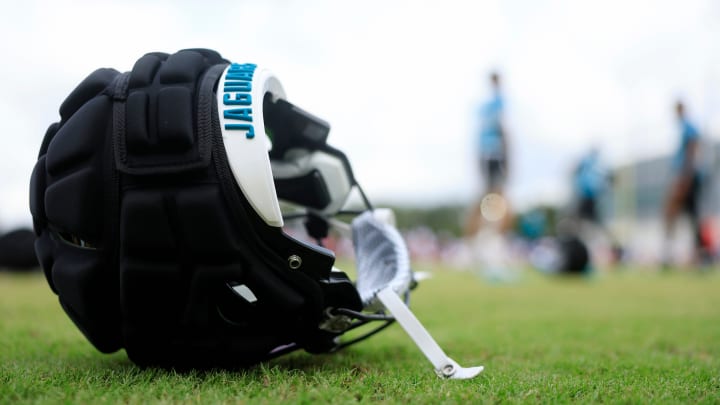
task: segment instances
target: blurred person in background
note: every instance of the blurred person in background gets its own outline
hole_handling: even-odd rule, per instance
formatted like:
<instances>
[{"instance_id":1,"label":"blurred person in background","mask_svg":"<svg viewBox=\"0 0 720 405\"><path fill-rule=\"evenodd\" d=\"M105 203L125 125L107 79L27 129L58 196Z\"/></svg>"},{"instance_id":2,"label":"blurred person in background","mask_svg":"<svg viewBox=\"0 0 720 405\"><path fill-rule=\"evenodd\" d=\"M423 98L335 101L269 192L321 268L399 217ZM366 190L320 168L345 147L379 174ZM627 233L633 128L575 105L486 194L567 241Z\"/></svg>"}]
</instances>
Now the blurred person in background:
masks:
<instances>
[{"instance_id":1,"label":"blurred person in background","mask_svg":"<svg viewBox=\"0 0 720 405\"><path fill-rule=\"evenodd\" d=\"M491 282L504 282L515 281L518 277L512 258L509 241L506 237L512 223L512 216L505 192L505 187L508 176L509 155L507 126L504 121L505 101L502 95L500 74L493 72L489 77L491 90L489 98L479 108L479 130L477 136L477 149L480 174L483 180L482 196L471 208L465 228L465 238L470 254L482 277Z\"/></svg>"},{"instance_id":2,"label":"blurred person in background","mask_svg":"<svg viewBox=\"0 0 720 405\"><path fill-rule=\"evenodd\" d=\"M611 263L616 263L621 259L622 249L616 238L604 222L600 207L600 198L609 191L613 178L603 165L600 156L599 148L593 147L580 160L573 173L573 187L575 198L575 217L579 223L579 233L586 238L591 230L599 230L610 245L611 251Z\"/></svg>"},{"instance_id":3,"label":"blurred person in background","mask_svg":"<svg viewBox=\"0 0 720 405\"><path fill-rule=\"evenodd\" d=\"M509 205L504 190L505 185L508 175L509 154L507 130L503 118L504 106L505 102L501 92L501 79L499 73L493 71L490 75L491 94L488 100L483 103L479 111L480 125L477 144L478 149L480 173L484 183L484 189L481 194L481 198L472 208L465 229L465 237L472 237L477 234L484 221L500 222L500 228L503 232L508 228L510 221Z\"/></svg>"},{"instance_id":4,"label":"blurred person in background","mask_svg":"<svg viewBox=\"0 0 720 405\"><path fill-rule=\"evenodd\" d=\"M681 213L687 214L692 226L694 242L693 263L696 264L706 256L703 246L703 241L699 209L701 186L700 172L698 166L698 160L700 135L698 130L690 121L687 116L685 106L682 101L677 101L675 105L675 112L680 131L679 135L679 145L673 161L673 169L666 201L664 214L665 236L665 244L663 252L662 266L667 269L672 263L672 251L671 246L678 217Z\"/></svg>"}]
</instances>

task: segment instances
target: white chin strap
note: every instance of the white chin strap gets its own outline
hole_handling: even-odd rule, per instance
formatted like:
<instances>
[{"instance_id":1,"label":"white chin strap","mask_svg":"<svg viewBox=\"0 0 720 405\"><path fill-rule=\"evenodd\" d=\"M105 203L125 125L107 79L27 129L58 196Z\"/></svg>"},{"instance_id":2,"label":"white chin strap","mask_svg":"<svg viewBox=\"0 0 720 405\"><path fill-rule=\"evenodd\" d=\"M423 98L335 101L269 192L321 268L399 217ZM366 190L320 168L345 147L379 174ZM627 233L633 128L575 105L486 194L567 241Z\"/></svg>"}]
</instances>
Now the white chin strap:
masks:
<instances>
[{"instance_id":1,"label":"white chin strap","mask_svg":"<svg viewBox=\"0 0 720 405\"><path fill-rule=\"evenodd\" d=\"M476 376L485 368L481 366L465 368L449 358L400 297L408 292L413 279L408 250L400 234L394 226L394 216L390 209L377 209L373 211L368 211L355 218L352 223L352 236L356 254L357 268L357 288L366 309L373 309L381 305L393 316L432 364L438 376L451 379L468 379Z\"/></svg>"}]
</instances>

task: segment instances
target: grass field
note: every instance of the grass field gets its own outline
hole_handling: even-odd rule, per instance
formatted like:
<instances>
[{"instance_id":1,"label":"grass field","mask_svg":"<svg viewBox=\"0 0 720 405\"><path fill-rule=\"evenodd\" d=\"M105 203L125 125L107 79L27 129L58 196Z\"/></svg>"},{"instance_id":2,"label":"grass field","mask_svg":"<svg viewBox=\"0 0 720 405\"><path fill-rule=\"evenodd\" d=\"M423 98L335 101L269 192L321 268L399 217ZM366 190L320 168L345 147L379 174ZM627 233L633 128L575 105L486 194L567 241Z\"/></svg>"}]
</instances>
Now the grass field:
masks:
<instances>
[{"instance_id":1,"label":"grass field","mask_svg":"<svg viewBox=\"0 0 720 405\"><path fill-rule=\"evenodd\" d=\"M342 403L361 402L414 403L557 402L662 403L720 403L720 274L716 272L701 274L679 273L663 275L632 272L596 276L590 279L554 280L531 274L514 284L487 284L471 273L428 268L435 276L424 282L413 295L412 308L449 355L464 366L483 364L487 369L473 381L440 380L398 325L340 354L316 356L298 353L243 371L212 370L184 373L155 369L139 369L128 361L123 351L109 356L96 352L65 315L40 274L16 275L0 273L0 402L5 403Z\"/></svg>"}]
</instances>

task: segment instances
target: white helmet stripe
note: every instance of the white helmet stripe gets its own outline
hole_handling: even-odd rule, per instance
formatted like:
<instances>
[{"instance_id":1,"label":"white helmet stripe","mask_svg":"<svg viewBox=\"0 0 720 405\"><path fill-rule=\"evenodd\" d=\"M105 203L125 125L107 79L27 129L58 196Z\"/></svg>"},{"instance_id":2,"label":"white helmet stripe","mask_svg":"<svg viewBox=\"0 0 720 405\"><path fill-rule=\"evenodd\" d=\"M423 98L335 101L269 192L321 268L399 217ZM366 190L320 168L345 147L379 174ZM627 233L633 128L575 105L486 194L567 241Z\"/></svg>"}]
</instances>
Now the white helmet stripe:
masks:
<instances>
[{"instance_id":1,"label":"white helmet stripe","mask_svg":"<svg viewBox=\"0 0 720 405\"><path fill-rule=\"evenodd\" d=\"M233 63L227 67L220 79L217 91L218 110L223 141L231 170L239 187L253 208L268 225L276 227L283 227L283 220L274 184L268 151L271 145L265 133L263 110L263 101L265 94L270 93L274 100L286 97L280 81L268 70L252 64L241 64Z\"/></svg>"}]
</instances>

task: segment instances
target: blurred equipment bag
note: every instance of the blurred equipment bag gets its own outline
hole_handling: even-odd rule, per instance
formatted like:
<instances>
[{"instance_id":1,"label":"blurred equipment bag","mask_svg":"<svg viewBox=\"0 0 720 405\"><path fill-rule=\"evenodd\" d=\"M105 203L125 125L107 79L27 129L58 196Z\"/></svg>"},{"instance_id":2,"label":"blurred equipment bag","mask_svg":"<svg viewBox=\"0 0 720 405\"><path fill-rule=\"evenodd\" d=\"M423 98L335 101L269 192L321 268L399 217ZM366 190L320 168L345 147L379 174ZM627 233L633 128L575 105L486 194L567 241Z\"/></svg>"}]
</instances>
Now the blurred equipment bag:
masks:
<instances>
[{"instance_id":1,"label":"blurred equipment bag","mask_svg":"<svg viewBox=\"0 0 720 405\"><path fill-rule=\"evenodd\" d=\"M237 366L257 363L300 348L312 353L333 352L379 331L396 319L409 333L443 378L470 378L483 368L463 368L446 356L406 306L414 282L405 245L386 210L374 210L357 184L346 156L326 143L330 125L288 102L279 80L268 70L254 64L230 63L213 50L189 49L172 54L150 53L139 59L129 73L100 68L84 80L60 106L60 121L48 127L31 180L31 209L37 236L36 249L48 281L67 314L96 348L106 354L123 348L136 364L181 367ZM293 239L284 232L280 200L299 209L310 235L321 241L331 226L353 234L358 264L358 286L334 266L333 251ZM368 210L351 212L341 211L352 189L358 189ZM352 340L340 339L344 333L377 320L380 327ZM336 214L357 214L351 226L336 219Z\"/></svg>"},{"instance_id":2,"label":"blurred equipment bag","mask_svg":"<svg viewBox=\"0 0 720 405\"><path fill-rule=\"evenodd\" d=\"M38 260L33 246L36 238L34 233L29 229L17 229L0 235L0 269L4 269L12 271L24 271L37 269L38 265Z\"/></svg>"}]
</instances>

